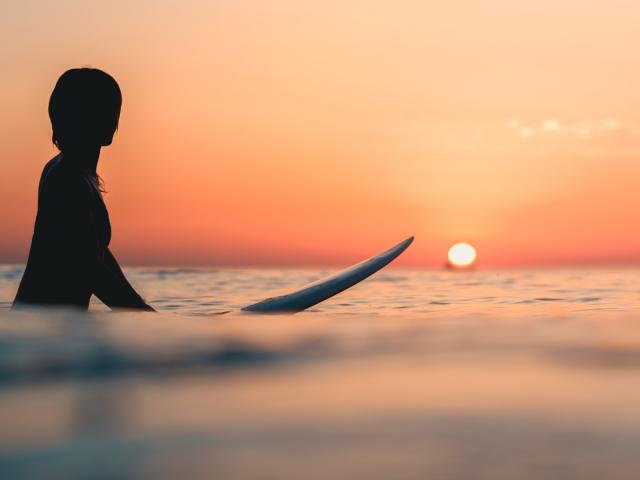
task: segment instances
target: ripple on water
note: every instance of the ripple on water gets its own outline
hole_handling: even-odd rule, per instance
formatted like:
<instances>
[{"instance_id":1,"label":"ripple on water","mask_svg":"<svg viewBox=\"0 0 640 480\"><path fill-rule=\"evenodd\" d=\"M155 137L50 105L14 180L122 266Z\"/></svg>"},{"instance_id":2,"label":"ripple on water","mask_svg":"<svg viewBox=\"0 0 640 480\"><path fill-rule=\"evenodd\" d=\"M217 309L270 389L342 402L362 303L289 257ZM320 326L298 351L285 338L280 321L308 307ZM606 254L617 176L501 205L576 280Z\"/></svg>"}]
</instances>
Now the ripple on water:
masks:
<instances>
[{"instance_id":1,"label":"ripple on water","mask_svg":"<svg viewBox=\"0 0 640 480\"><path fill-rule=\"evenodd\" d=\"M469 272L388 270L381 272L353 288L322 304L322 311L340 314L352 313L352 310L374 316L395 311L398 305L408 306L404 310L418 313L423 304L443 305L454 304L470 315L489 313L500 306L536 304L537 309L553 308L553 315L564 305L579 303L598 308L635 308L637 289L628 287L634 284L637 275L634 269L607 270L573 273L566 270L534 271L481 271ZM188 315L200 315L208 310L213 314L219 310L236 309L264 298L294 290L331 272L325 269L290 270L167 268L137 268L126 270L132 282L140 292L160 309L175 311ZM2 266L0 272L0 308L7 308L15 293L23 268L18 266ZM513 314L522 315L521 309Z\"/></svg>"}]
</instances>

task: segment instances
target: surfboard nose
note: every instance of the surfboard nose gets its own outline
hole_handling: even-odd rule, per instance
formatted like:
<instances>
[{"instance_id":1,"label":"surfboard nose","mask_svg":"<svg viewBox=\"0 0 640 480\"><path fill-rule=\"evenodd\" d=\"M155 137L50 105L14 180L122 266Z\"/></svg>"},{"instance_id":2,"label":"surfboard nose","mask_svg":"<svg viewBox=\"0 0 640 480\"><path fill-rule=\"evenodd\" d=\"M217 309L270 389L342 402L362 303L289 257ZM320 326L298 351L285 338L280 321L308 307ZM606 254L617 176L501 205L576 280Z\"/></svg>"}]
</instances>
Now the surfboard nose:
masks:
<instances>
[{"instance_id":1,"label":"surfboard nose","mask_svg":"<svg viewBox=\"0 0 640 480\"><path fill-rule=\"evenodd\" d=\"M409 237L402 242L400 243L402 244L406 244L408 246L414 241L415 237L413 235Z\"/></svg>"}]
</instances>

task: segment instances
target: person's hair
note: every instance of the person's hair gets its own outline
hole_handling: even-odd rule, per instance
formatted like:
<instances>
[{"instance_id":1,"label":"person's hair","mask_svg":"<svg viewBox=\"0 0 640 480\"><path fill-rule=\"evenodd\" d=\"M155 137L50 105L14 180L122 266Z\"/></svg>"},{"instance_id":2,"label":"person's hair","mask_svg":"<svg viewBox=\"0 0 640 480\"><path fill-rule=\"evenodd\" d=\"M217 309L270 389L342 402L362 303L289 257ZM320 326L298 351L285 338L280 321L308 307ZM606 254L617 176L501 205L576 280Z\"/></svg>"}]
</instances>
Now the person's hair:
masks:
<instances>
[{"instance_id":1,"label":"person's hair","mask_svg":"<svg viewBox=\"0 0 640 480\"><path fill-rule=\"evenodd\" d=\"M52 141L62 153L67 148L82 145L109 145L117 128L118 124L122 101L121 91L115 79L108 74L98 69L90 68L75 68L67 71L60 76L54 88L49 101L48 111L52 126Z\"/></svg>"}]
</instances>

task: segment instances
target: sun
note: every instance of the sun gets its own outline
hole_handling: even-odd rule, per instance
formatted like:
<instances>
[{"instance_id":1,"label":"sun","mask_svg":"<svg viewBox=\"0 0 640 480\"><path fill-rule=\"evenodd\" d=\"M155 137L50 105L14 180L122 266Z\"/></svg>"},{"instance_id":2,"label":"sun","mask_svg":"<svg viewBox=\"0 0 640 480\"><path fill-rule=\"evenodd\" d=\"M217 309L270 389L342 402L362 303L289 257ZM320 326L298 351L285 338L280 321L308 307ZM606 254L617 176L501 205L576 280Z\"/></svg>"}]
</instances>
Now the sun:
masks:
<instances>
[{"instance_id":1,"label":"sun","mask_svg":"<svg viewBox=\"0 0 640 480\"><path fill-rule=\"evenodd\" d=\"M457 267L467 267L473 264L476 259L477 254L474 247L466 243L459 243L454 245L449 249L448 254L448 259L450 264Z\"/></svg>"}]
</instances>

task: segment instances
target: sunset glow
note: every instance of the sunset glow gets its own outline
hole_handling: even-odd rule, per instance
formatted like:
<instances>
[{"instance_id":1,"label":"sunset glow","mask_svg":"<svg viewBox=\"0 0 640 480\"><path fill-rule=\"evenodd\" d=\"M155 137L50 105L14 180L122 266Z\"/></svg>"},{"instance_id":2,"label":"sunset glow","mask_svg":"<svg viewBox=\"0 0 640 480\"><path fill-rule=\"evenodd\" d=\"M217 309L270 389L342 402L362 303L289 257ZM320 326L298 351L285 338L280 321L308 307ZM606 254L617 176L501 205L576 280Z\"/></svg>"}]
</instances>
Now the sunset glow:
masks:
<instances>
[{"instance_id":1,"label":"sunset glow","mask_svg":"<svg viewBox=\"0 0 640 480\"><path fill-rule=\"evenodd\" d=\"M640 42L640 5L631 2L618 9L605 0L514 2L506 0L448 2L368 1L365 16L360 2L239 1L199 2L87 2L68 0L38 4L13 0L3 2L0 18L0 52L2 56L0 139L4 174L0 175L0 262L24 263L33 228L38 180L43 165L54 155L46 102L57 77L69 67L91 65L106 70L118 80L123 92L122 118L113 145L103 150L99 168L108 192L105 198L113 225L113 249L126 265L341 265L351 263L413 234L417 242L397 264L425 267L440 267L443 252L462 237L482 251L483 266L640 262L640 224L628 220L640 216L640 111L640 64L628 48Z\"/></svg>"}]
</instances>

